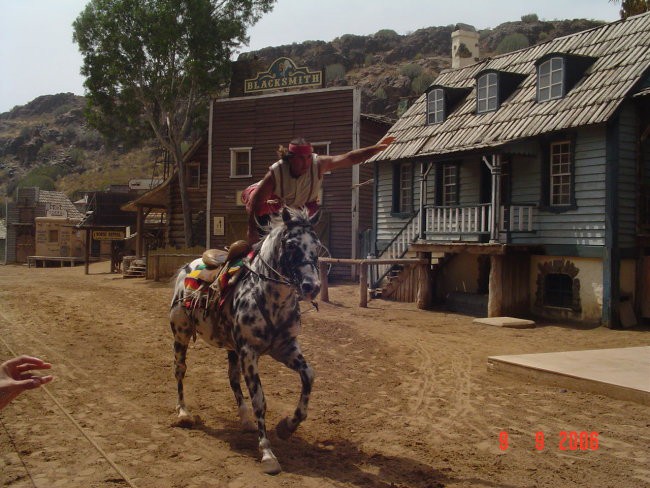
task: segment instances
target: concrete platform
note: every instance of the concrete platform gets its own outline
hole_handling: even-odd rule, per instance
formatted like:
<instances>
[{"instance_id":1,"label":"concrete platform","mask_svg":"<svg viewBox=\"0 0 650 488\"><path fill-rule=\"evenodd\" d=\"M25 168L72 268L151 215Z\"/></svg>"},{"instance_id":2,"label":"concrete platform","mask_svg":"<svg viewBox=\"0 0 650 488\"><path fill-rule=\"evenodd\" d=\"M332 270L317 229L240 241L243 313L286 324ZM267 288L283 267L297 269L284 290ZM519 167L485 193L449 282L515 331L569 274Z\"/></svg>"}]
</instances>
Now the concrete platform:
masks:
<instances>
[{"instance_id":1,"label":"concrete platform","mask_svg":"<svg viewBox=\"0 0 650 488\"><path fill-rule=\"evenodd\" d=\"M650 346L638 347L531 354L488 357L488 370L497 373L511 375L531 381L540 381L564 388L596 393L619 399L633 401L650 406Z\"/></svg>"},{"instance_id":2,"label":"concrete platform","mask_svg":"<svg viewBox=\"0 0 650 488\"><path fill-rule=\"evenodd\" d=\"M535 322L531 320L522 319L510 317L493 317L489 318L478 318L473 320L473 323L495 326L499 327L512 328L522 329L527 328L535 328Z\"/></svg>"}]
</instances>

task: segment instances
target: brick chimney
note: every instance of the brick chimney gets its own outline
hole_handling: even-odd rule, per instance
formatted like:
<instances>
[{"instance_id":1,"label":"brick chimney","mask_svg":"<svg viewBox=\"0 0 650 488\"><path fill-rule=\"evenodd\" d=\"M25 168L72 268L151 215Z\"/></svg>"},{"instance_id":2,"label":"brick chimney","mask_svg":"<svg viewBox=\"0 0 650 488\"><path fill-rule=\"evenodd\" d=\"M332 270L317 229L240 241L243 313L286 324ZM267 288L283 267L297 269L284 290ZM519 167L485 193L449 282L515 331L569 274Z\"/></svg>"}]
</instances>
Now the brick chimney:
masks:
<instances>
[{"instance_id":1,"label":"brick chimney","mask_svg":"<svg viewBox=\"0 0 650 488\"><path fill-rule=\"evenodd\" d=\"M452 42L452 69L462 68L479 61L479 35L473 26L465 24L456 24L456 30L452 32L451 36Z\"/></svg>"}]
</instances>

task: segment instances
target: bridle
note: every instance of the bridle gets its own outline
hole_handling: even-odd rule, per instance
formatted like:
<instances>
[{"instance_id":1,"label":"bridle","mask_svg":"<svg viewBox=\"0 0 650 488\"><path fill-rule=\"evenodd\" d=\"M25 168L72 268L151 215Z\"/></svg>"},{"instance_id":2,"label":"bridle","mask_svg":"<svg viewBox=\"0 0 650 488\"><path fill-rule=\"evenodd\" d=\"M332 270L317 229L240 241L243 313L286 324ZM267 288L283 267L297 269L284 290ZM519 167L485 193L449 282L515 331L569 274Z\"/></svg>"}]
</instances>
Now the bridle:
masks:
<instances>
[{"instance_id":1,"label":"bridle","mask_svg":"<svg viewBox=\"0 0 650 488\"><path fill-rule=\"evenodd\" d=\"M259 253L254 256L254 259L259 259L264 266L274 274L278 278L253 270L248 262L244 263L245 268L250 272L259 278L264 281L268 281L290 287L296 289L299 293L301 284L298 279L297 272L298 268L307 265L311 266L315 272L318 272L318 255L313 259L304 259L298 263L292 265L291 275L290 278L272 266ZM288 252L284 248L284 241L283 244L283 253Z\"/></svg>"}]
</instances>

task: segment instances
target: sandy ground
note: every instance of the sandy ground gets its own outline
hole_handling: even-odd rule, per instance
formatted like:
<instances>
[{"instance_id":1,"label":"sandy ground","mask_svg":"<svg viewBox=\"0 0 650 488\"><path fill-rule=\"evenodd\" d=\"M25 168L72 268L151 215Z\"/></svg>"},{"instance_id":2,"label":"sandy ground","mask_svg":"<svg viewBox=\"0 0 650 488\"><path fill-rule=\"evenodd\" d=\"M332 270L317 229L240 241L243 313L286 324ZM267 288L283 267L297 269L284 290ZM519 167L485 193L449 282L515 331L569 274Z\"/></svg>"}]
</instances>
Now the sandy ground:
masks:
<instances>
[{"instance_id":1,"label":"sandy ground","mask_svg":"<svg viewBox=\"0 0 650 488\"><path fill-rule=\"evenodd\" d=\"M188 405L204 423L193 429L173 428L176 387L172 372L171 335L167 319L171 285L109 275L107 263L98 263L86 277L83 267L38 269L0 265L0 358L24 352L50 359L56 379L46 390L25 393L0 413L0 482L7 487L128 487L123 475L138 487L342 487L375 488L500 487L650 487L650 409L639 404L503 377L487 371L486 357L495 355L649 345L650 328L621 331L546 323L529 331L474 325L471 317L441 312L423 312L408 304L372 300L368 309L359 309L356 286L340 285L330 289L331 303L304 315L301 345L317 375L308 418L288 442L271 433L271 441L284 471L273 478L260 472L255 434L240 432L234 402L226 376L226 354L199 341L190 348L186 386ZM296 407L300 385L296 374L265 356L260 368L268 405L267 424L273 426ZM560 450L559 437L563 431L598 432L598 445L586 450ZM535 450L536 432L545 433L544 450ZM500 432L508 433L508 449L500 450Z\"/></svg>"}]
</instances>

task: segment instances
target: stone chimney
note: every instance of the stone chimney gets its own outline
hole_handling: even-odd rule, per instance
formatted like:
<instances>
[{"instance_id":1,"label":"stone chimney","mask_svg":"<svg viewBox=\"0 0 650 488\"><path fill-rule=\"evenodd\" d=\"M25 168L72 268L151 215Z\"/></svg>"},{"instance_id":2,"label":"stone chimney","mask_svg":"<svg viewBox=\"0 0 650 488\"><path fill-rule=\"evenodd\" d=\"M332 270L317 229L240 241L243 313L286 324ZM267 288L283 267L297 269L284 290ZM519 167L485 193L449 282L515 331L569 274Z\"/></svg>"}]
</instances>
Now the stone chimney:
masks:
<instances>
[{"instance_id":1,"label":"stone chimney","mask_svg":"<svg viewBox=\"0 0 650 488\"><path fill-rule=\"evenodd\" d=\"M479 35L473 26L465 24L456 24L456 30L451 34L452 44L452 69L462 68L479 61Z\"/></svg>"}]
</instances>

